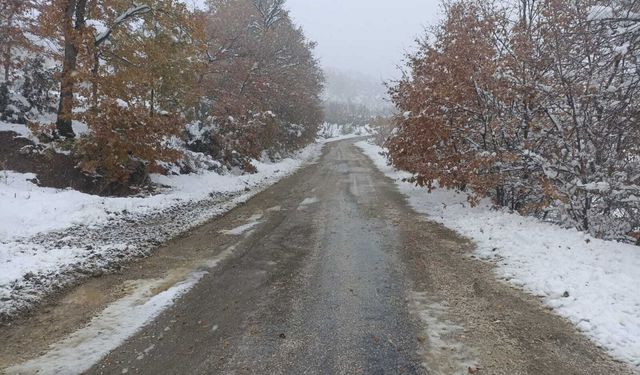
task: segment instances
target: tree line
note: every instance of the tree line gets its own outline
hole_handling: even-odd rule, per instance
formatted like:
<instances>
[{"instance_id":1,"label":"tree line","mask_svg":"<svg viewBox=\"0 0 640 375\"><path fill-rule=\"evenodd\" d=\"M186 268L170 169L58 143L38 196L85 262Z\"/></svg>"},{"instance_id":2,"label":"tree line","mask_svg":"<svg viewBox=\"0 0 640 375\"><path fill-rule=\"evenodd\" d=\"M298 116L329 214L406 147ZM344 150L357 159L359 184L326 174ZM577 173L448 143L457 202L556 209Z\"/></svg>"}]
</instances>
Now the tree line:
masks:
<instances>
[{"instance_id":1,"label":"tree line","mask_svg":"<svg viewBox=\"0 0 640 375\"><path fill-rule=\"evenodd\" d=\"M393 164L415 174L414 182L432 189L438 186L472 191L472 203L488 195L496 205L577 228L603 238L629 240L640 231L640 2L635 0L514 0L495 2L459 0L445 3L445 20L420 42L419 51L408 57L408 70L390 91L399 111L394 132L387 142Z\"/></svg>"},{"instance_id":2,"label":"tree line","mask_svg":"<svg viewBox=\"0 0 640 375\"><path fill-rule=\"evenodd\" d=\"M133 172L141 167L148 171L164 172L177 165L184 169L193 164L186 161L193 152L203 153L230 168L239 167L251 172L250 159L268 156L274 158L303 146L314 139L317 128L322 122L321 98L323 75L313 54L314 44L307 40L302 29L293 23L282 0L209 0L205 10L193 9L176 0L1 0L0 11L1 64L4 78L0 85L0 116L6 121L29 123L32 128L54 140L63 140L78 158L80 167L87 173L107 177L114 181L126 181ZM87 133L77 138L74 129L79 123L89 128Z\"/></svg>"}]
</instances>

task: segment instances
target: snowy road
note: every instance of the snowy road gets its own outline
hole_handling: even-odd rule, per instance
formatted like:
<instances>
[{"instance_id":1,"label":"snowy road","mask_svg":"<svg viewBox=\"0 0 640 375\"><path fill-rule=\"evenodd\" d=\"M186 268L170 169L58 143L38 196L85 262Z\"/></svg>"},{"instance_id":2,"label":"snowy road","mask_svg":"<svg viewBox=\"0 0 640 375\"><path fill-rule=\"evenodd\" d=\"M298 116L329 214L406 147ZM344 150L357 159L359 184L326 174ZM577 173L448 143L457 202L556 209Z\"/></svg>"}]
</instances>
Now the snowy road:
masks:
<instances>
[{"instance_id":1,"label":"snowy road","mask_svg":"<svg viewBox=\"0 0 640 375\"><path fill-rule=\"evenodd\" d=\"M76 370L96 374L424 374L463 374L467 373L492 374L630 374L631 370L611 359L561 318L550 313L537 299L496 280L490 265L470 257L471 244L443 226L429 222L410 209L396 188L350 140L328 144L319 162L297 172L228 214L166 245L158 254L117 276L94 280L90 290L112 296L89 299L96 305L77 318L78 328L47 316L0 330L10 344L0 350L0 365L19 364L8 373L55 372L51 369L74 362L68 356L75 353ZM154 320L123 343L122 334L109 340L109 331L95 321L91 324L104 328L78 333L79 323L105 309L117 316L115 305L123 308L122 317L126 317L126 297L147 292L157 296L185 286L187 281L193 284L172 306L152 316ZM58 330L23 328L28 323L59 326ZM64 317L65 303L60 301L53 314ZM85 286L69 293L84 296L90 294ZM58 342L48 354L40 355L49 344ZM104 357L98 353L111 346L115 347ZM91 341L91 332L106 338ZM102 359L97 364L87 363L93 357ZM132 293L120 285L134 285ZM78 340L91 343L95 346L78 344ZM59 367L73 373L74 367ZM154 281L141 284L140 278Z\"/></svg>"}]
</instances>

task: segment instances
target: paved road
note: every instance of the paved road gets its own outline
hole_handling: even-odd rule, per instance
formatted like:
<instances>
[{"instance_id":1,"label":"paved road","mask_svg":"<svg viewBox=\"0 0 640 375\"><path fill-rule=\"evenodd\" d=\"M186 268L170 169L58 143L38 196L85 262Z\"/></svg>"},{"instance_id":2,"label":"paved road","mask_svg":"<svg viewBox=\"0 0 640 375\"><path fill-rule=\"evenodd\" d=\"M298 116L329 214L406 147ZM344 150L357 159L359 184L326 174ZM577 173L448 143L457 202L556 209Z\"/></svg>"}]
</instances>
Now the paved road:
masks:
<instances>
[{"instance_id":1,"label":"paved road","mask_svg":"<svg viewBox=\"0 0 640 375\"><path fill-rule=\"evenodd\" d=\"M236 246L233 257L210 274L175 307L154 324L94 368L95 373L120 373L123 368L144 373L214 373L303 374L307 373L352 374L424 373L418 353L418 323L410 314L405 292L412 286L403 262L397 227L385 216L387 195L396 194L389 182L373 174L371 163L348 142L328 148L321 162L308 168L259 199L261 205L239 217L238 226L243 225L249 215L264 215L263 221L251 235ZM150 345L156 346L142 361L135 358Z\"/></svg>"},{"instance_id":2,"label":"paved road","mask_svg":"<svg viewBox=\"0 0 640 375\"><path fill-rule=\"evenodd\" d=\"M410 209L392 181L383 176L350 140L327 145L320 160L255 197L244 205L160 249L158 254L147 262L151 264L202 252L230 254L174 305L90 370L90 374L465 374L479 369L478 374L630 374L631 370L609 358L562 319L550 313L537 299L496 280L490 265L470 257L471 244L448 229L425 220Z\"/></svg>"}]
</instances>

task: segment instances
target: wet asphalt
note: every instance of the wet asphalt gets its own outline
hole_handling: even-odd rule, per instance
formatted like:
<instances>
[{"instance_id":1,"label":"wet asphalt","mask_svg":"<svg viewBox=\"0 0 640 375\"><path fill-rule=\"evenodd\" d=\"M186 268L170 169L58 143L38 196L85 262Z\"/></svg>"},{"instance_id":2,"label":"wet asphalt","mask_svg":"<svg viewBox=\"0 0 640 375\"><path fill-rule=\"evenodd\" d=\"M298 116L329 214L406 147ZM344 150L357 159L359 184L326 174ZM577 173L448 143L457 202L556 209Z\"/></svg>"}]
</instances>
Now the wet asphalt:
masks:
<instances>
[{"instance_id":1,"label":"wet asphalt","mask_svg":"<svg viewBox=\"0 0 640 375\"><path fill-rule=\"evenodd\" d=\"M372 163L349 142L329 144L320 160L229 215L238 215L237 226L242 225L250 215L263 215L262 221L253 232L239 236L232 257L212 270L197 286L151 324L91 369L89 373L108 374L134 373L153 374L425 374L418 351L419 324L409 311L407 292L413 286L402 259L394 215L388 216L387 195L396 194L389 180L374 178ZM220 236L220 228L212 227L208 235Z\"/></svg>"},{"instance_id":2,"label":"wet asphalt","mask_svg":"<svg viewBox=\"0 0 640 375\"><path fill-rule=\"evenodd\" d=\"M182 257L201 259L208 274L188 293L147 326L89 370L89 374L426 374L450 375L473 373L483 375L634 374L638 371L614 360L576 330L570 322L554 314L537 298L497 279L491 264L474 258L472 242L414 212L392 182L349 140L327 144L320 159L223 216L167 244L149 261L162 262ZM207 257L221 253L230 255L212 269L206 269ZM245 234L235 228L250 228Z\"/></svg>"}]
</instances>

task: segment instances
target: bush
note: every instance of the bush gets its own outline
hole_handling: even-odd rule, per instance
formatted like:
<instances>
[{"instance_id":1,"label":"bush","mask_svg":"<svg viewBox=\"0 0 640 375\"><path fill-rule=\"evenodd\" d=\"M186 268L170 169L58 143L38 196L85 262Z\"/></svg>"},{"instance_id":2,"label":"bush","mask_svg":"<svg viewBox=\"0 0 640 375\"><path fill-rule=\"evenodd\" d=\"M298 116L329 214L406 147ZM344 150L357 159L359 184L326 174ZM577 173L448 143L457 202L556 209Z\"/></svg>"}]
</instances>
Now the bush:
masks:
<instances>
[{"instance_id":1,"label":"bush","mask_svg":"<svg viewBox=\"0 0 640 375\"><path fill-rule=\"evenodd\" d=\"M514 9L533 2L510 1L488 5L481 0L461 1L450 3L444 21L409 60L410 75L403 77L390 92L401 115L396 117L397 127L387 144L393 164L414 174L414 181L422 186L467 189L474 195L470 200L475 203L479 198L490 197L496 205L579 229L601 238L629 241L631 233L637 233L640 226L640 128L637 121L640 105L640 64L637 53L640 49L640 32L625 32L630 21L623 17L616 21L591 19L590 4L587 0L542 2L537 16L529 20L512 19L508 6ZM626 14L630 5L620 1L610 14Z\"/></svg>"},{"instance_id":2,"label":"bush","mask_svg":"<svg viewBox=\"0 0 640 375\"><path fill-rule=\"evenodd\" d=\"M54 88L55 84L53 73L44 67L44 60L41 56L37 56L28 60L23 69L25 80L21 91L23 96L30 105L30 110L36 110L41 113L52 112L54 111L55 102L51 96L50 91Z\"/></svg>"},{"instance_id":3,"label":"bush","mask_svg":"<svg viewBox=\"0 0 640 375\"><path fill-rule=\"evenodd\" d=\"M76 144L75 153L80 161L79 166L84 173L105 179L107 184L138 184L145 179L140 177L141 173L145 177L148 172L165 172L162 164L176 162L180 157L180 152L168 144L172 137L179 136L180 130L183 126L183 121L176 116L151 115L147 109L128 106L121 102L110 100L101 103L99 107L85 115L85 121L89 126L91 133L80 138ZM138 181L131 181L134 177Z\"/></svg>"},{"instance_id":4,"label":"bush","mask_svg":"<svg viewBox=\"0 0 640 375\"><path fill-rule=\"evenodd\" d=\"M265 156L274 161L279 159L283 156L298 149L308 143L310 138L308 127L289 123L279 120L272 112L252 113L239 118L231 117L220 118L210 117L204 122L193 123L186 127L185 135L187 148L189 151L205 153L220 161L229 169L238 168L251 173L255 172L255 168L251 163L252 159L260 159Z\"/></svg>"}]
</instances>

